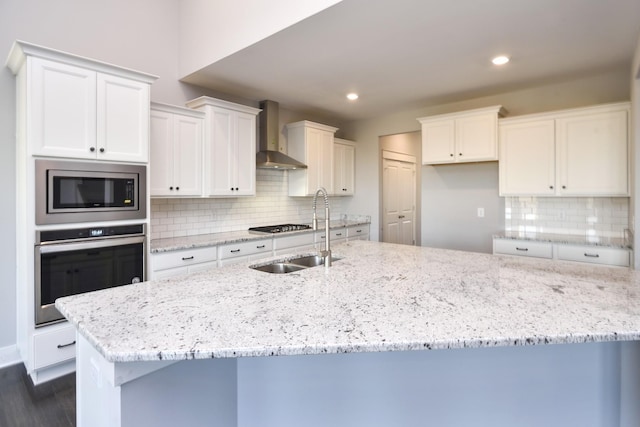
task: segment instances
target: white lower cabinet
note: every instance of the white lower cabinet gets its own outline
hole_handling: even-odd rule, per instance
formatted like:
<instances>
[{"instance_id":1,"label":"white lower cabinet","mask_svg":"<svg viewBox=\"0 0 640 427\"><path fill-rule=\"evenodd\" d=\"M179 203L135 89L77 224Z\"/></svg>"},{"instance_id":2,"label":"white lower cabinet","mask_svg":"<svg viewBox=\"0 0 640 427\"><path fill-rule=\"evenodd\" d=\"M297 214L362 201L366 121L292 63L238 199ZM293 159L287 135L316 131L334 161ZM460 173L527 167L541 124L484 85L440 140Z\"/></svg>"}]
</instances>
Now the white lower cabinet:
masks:
<instances>
[{"instance_id":1,"label":"white lower cabinet","mask_svg":"<svg viewBox=\"0 0 640 427\"><path fill-rule=\"evenodd\" d=\"M297 234L289 236L274 238L274 255L281 255L292 251L293 250L315 250L315 237L313 232L308 232L310 233Z\"/></svg>"},{"instance_id":2,"label":"white lower cabinet","mask_svg":"<svg viewBox=\"0 0 640 427\"><path fill-rule=\"evenodd\" d=\"M562 260L582 262L609 265L629 267L630 263L630 251L625 249L594 246L590 246L558 245L558 251L557 255L558 259Z\"/></svg>"},{"instance_id":3,"label":"white lower cabinet","mask_svg":"<svg viewBox=\"0 0 640 427\"><path fill-rule=\"evenodd\" d=\"M528 240L505 239L495 238L493 241L493 253L497 254L544 258L549 259L615 266L630 267L631 251L627 249L598 246L547 242L539 242Z\"/></svg>"},{"instance_id":4,"label":"white lower cabinet","mask_svg":"<svg viewBox=\"0 0 640 427\"><path fill-rule=\"evenodd\" d=\"M347 241L356 240L369 240L369 228L370 228L369 224L363 224L365 225L350 226L346 228L347 236Z\"/></svg>"},{"instance_id":5,"label":"white lower cabinet","mask_svg":"<svg viewBox=\"0 0 640 427\"><path fill-rule=\"evenodd\" d=\"M74 359L76 350L76 339L75 328L70 324L65 324L62 326L46 327L38 329L33 335L34 355L34 369L40 369Z\"/></svg>"},{"instance_id":6,"label":"white lower cabinet","mask_svg":"<svg viewBox=\"0 0 640 427\"><path fill-rule=\"evenodd\" d=\"M216 247L205 247L185 250L157 253L151 254L151 272L152 279L158 279L177 276L185 274L217 267L217 252Z\"/></svg>"},{"instance_id":7,"label":"white lower cabinet","mask_svg":"<svg viewBox=\"0 0 640 427\"><path fill-rule=\"evenodd\" d=\"M346 241L347 236L347 232L346 228L339 228L335 229L330 229L330 245L338 244ZM315 244L317 249L323 249L325 244L326 234L326 230L319 230L315 232Z\"/></svg>"},{"instance_id":8,"label":"white lower cabinet","mask_svg":"<svg viewBox=\"0 0 640 427\"><path fill-rule=\"evenodd\" d=\"M222 245L218 246L219 260L219 265L222 266L238 262L249 261L273 255L273 238L266 239Z\"/></svg>"},{"instance_id":9,"label":"white lower cabinet","mask_svg":"<svg viewBox=\"0 0 640 427\"><path fill-rule=\"evenodd\" d=\"M513 255L532 257L545 258L549 259L553 258L553 247L552 243L527 241L527 240L496 239L494 242L494 253L500 254Z\"/></svg>"}]
</instances>

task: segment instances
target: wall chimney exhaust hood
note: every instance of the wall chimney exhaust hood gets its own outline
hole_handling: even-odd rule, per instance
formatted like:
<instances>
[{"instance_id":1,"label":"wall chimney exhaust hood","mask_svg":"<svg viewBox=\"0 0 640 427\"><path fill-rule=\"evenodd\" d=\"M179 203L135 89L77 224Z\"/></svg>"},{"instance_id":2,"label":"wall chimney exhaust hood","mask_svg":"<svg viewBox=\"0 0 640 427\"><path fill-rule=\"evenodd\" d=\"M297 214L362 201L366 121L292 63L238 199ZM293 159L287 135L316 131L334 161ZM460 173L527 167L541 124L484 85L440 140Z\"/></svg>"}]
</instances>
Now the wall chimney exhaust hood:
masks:
<instances>
[{"instance_id":1,"label":"wall chimney exhaust hood","mask_svg":"<svg viewBox=\"0 0 640 427\"><path fill-rule=\"evenodd\" d=\"M306 165L294 159L279 151L279 105L276 101L265 100L260 102L260 107L262 110L259 115L259 151L256 155L256 167L264 169L277 169L286 170L307 168Z\"/></svg>"}]
</instances>

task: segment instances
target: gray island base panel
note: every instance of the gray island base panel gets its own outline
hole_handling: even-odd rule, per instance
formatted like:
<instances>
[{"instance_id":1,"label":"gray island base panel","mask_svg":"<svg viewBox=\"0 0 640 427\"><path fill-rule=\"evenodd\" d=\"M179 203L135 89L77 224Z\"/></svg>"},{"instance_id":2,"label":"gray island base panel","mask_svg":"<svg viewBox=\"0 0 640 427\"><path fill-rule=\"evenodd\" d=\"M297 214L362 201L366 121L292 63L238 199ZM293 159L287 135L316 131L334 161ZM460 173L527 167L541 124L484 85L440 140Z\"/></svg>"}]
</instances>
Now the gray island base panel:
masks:
<instances>
[{"instance_id":1,"label":"gray island base panel","mask_svg":"<svg viewBox=\"0 0 640 427\"><path fill-rule=\"evenodd\" d=\"M187 425L275 426L302 425L363 425L622 426L640 425L636 402L640 399L640 310L637 272L627 269L534 260L361 241L355 241L333 247L334 255L343 258L327 270L317 267L285 275L270 275L239 264L182 277L143 283L60 299L55 305L78 330L78 426L172 425L182 416ZM448 351L409 351L430 348Z\"/></svg>"}]
</instances>

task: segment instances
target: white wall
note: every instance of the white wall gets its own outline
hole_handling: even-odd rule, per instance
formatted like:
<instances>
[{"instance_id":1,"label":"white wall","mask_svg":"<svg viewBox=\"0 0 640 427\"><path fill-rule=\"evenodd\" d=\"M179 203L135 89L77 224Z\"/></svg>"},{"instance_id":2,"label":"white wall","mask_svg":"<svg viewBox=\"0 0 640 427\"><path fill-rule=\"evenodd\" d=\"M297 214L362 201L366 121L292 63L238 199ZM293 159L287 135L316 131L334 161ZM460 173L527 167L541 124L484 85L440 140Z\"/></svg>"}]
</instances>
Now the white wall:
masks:
<instances>
[{"instance_id":1,"label":"white wall","mask_svg":"<svg viewBox=\"0 0 640 427\"><path fill-rule=\"evenodd\" d=\"M631 99L632 103L631 112L631 150L632 154L631 177L631 189L632 199L630 205L630 220L632 228L634 232L634 248L638 248L640 244L640 219L637 213L640 212L640 173L637 168L640 166L640 37L639 37L636 48L631 71L630 83L631 85ZM640 250L634 250L634 268L640 268Z\"/></svg>"},{"instance_id":2,"label":"white wall","mask_svg":"<svg viewBox=\"0 0 640 427\"><path fill-rule=\"evenodd\" d=\"M486 97L440 105L426 105L422 108L404 111L374 119L351 122L343 125L343 131L346 138L357 141L356 187L357 191L356 196L344 205L347 213L372 214L371 239L378 240L380 227L378 212L379 197L378 190L380 179L378 168L378 136L421 130L416 118L426 116L494 105L503 105L509 112L508 117L519 115L604 103L629 100L629 69L624 67L589 76L585 76L562 82L531 87ZM439 189L426 186L422 191L422 233L424 246L430 239L444 243L447 239L448 228L434 229L431 235L427 236L429 224L425 223L427 219L435 217L446 217L446 212L444 206L432 202L440 198ZM473 193L474 186L484 185L485 179L476 181L475 173L467 173L465 168L465 173L451 174L449 185L467 189ZM475 221L475 210L469 211L465 200L460 198L451 200L446 209L469 212L466 218L461 220ZM495 186L489 190L477 188L486 193L486 198L475 202L490 204L498 202L497 175L497 162L487 164L494 165L496 172ZM422 182L438 171L435 168L424 166ZM484 224L495 223L500 220L488 212ZM450 241L451 247L462 247L465 243L457 238ZM493 173L486 170L478 171L483 174ZM459 226L465 226L464 222L459 222ZM487 229L483 235L491 234Z\"/></svg>"},{"instance_id":3,"label":"white wall","mask_svg":"<svg viewBox=\"0 0 640 427\"><path fill-rule=\"evenodd\" d=\"M184 77L209 65L231 54L249 46L316 13L337 3L342 0L307 0L303 1L293 0L236 0L232 1L216 0L190 0L181 2L180 32L180 75ZM224 39L224 44L218 41Z\"/></svg>"}]
</instances>

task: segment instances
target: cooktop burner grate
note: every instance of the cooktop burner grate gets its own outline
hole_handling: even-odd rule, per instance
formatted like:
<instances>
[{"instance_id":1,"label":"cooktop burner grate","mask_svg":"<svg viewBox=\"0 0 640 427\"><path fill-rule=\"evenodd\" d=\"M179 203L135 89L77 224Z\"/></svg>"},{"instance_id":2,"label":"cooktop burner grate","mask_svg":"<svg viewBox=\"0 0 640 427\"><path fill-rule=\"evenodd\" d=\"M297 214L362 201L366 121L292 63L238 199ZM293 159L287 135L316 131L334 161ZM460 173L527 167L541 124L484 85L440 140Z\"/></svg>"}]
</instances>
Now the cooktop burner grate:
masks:
<instances>
[{"instance_id":1,"label":"cooktop burner grate","mask_svg":"<svg viewBox=\"0 0 640 427\"><path fill-rule=\"evenodd\" d=\"M311 226L306 224L282 224L278 225L274 225L255 227L250 227L248 232L263 233L277 233L293 231L304 230L311 229Z\"/></svg>"}]
</instances>

